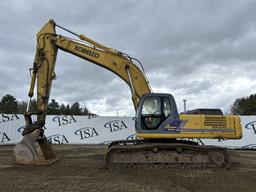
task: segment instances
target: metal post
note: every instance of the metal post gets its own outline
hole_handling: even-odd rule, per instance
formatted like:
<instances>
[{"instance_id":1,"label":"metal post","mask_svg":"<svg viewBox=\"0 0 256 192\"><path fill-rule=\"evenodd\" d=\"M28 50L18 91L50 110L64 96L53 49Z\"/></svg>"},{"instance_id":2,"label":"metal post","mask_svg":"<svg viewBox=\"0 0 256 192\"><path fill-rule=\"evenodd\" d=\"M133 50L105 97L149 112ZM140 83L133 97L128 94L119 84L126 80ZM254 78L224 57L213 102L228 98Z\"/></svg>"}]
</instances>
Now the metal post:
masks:
<instances>
[{"instance_id":1,"label":"metal post","mask_svg":"<svg viewBox=\"0 0 256 192\"><path fill-rule=\"evenodd\" d=\"M28 113L30 109L31 99L31 97L29 97L27 105L26 112Z\"/></svg>"},{"instance_id":2,"label":"metal post","mask_svg":"<svg viewBox=\"0 0 256 192\"><path fill-rule=\"evenodd\" d=\"M186 99L183 99L184 105L184 112L186 112Z\"/></svg>"}]
</instances>

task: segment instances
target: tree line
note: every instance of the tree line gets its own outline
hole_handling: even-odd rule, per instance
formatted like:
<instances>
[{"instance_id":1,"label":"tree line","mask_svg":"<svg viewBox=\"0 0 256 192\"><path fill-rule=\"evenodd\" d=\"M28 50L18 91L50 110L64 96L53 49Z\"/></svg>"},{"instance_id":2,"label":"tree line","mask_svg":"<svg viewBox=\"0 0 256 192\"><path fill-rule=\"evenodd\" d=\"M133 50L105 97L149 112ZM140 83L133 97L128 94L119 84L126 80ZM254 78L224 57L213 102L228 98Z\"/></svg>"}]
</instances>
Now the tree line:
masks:
<instances>
[{"instance_id":1,"label":"tree line","mask_svg":"<svg viewBox=\"0 0 256 192\"><path fill-rule=\"evenodd\" d=\"M51 100L48 105L48 107L47 114L52 115L96 115L92 113L85 107L81 107L79 103L75 101L72 105L66 104L62 104L64 103L59 104L55 99L51 99ZM238 115L256 115L256 93L251 95L239 98L237 98L230 108L231 114ZM27 103L23 101L19 102L17 100L14 96L8 94L4 96L3 96L0 102L0 113L4 113L9 114L14 113L18 114L22 114L26 111L27 105ZM36 100L32 100L31 103L30 111L32 112L36 112Z\"/></svg>"},{"instance_id":2,"label":"tree line","mask_svg":"<svg viewBox=\"0 0 256 192\"><path fill-rule=\"evenodd\" d=\"M75 101L72 105L68 104L58 103L59 102L52 98L48 105L47 114L50 115L96 115L92 113L85 107L81 107L79 103ZM9 94L5 94L7 95L3 96L0 102L0 113L11 114L24 114L26 110L27 106L27 102L21 101L17 101L17 99L13 96ZM30 110L32 113L37 111L36 110L36 101L37 100L33 99L30 104Z\"/></svg>"},{"instance_id":3,"label":"tree line","mask_svg":"<svg viewBox=\"0 0 256 192\"><path fill-rule=\"evenodd\" d=\"M256 115L256 94L251 94L251 95L243 97L236 99L232 106L231 107L231 113L235 115Z\"/></svg>"}]
</instances>

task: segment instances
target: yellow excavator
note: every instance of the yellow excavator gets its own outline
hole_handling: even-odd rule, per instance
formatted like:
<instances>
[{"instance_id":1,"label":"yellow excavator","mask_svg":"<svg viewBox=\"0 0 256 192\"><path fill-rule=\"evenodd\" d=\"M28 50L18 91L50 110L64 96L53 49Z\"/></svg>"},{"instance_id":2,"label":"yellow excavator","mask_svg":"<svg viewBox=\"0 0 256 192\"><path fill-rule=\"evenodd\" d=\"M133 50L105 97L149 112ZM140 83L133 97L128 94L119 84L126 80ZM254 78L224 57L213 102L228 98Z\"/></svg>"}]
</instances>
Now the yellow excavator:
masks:
<instances>
[{"instance_id":1,"label":"yellow excavator","mask_svg":"<svg viewBox=\"0 0 256 192\"><path fill-rule=\"evenodd\" d=\"M111 71L117 75L129 85L131 91L132 99L136 111L135 126L137 139L133 140L129 140L113 141L109 146L109 150L106 155L106 167L117 165L146 166L159 166L179 168L182 167L197 168L206 167L213 168L226 167L230 165L230 158L226 149L214 146L200 145L192 139L204 139L205 138L214 139L240 139L242 136L242 130L239 116L224 115L217 113L213 110L204 110L183 114L178 113L174 98L171 94L157 93L152 93L150 86L142 65L137 59L133 58L126 54L111 48L109 48L83 35L79 35L57 24L52 19L42 27L42 28L37 34L37 44L29 93L29 100L25 117L26 126L23 132L23 138L14 148L14 154L18 163L23 164L32 164L39 165L50 164L58 160L58 158L44 135L44 128L48 104L52 83L56 76L54 71L58 49L67 52L98 65ZM37 92L36 113L30 113L30 103L33 96L36 82L37 84L36 88ZM78 37L74 39L69 38L56 33L56 26ZM37 116L36 120L32 120L32 115Z\"/></svg>"}]
</instances>

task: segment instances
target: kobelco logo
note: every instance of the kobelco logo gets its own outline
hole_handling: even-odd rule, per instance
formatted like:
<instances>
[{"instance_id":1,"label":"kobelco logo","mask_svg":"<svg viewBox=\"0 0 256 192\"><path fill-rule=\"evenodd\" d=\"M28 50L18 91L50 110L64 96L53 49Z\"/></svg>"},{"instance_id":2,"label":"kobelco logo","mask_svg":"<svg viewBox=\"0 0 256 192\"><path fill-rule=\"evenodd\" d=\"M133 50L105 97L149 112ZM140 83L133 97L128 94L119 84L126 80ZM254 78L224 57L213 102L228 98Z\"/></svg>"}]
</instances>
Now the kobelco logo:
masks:
<instances>
[{"instance_id":1,"label":"kobelco logo","mask_svg":"<svg viewBox=\"0 0 256 192\"><path fill-rule=\"evenodd\" d=\"M76 51L83 53L87 55L95 58L99 58L100 55L99 54L95 52L82 47L76 45L75 48Z\"/></svg>"},{"instance_id":2,"label":"kobelco logo","mask_svg":"<svg viewBox=\"0 0 256 192\"><path fill-rule=\"evenodd\" d=\"M68 125L69 124L76 123L77 121L73 115L68 116L66 115L59 115L57 116L56 116L52 119L53 121L58 123L58 126Z\"/></svg>"},{"instance_id":3,"label":"kobelco logo","mask_svg":"<svg viewBox=\"0 0 256 192\"><path fill-rule=\"evenodd\" d=\"M125 123L123 122L125 121L118 120L115 120L111 121L105 124L104 127L109 129L110 132L113 132L125 129L127 129L127 127Z\"/></svg>"},{"instance_id":4,"label":"kobelco logo","mask_svg":"<svg viewBox=\"0 0 256 192\"><path fill-rule=\"evenodd\" d=\"M245 128L248 129L252 129L255 135L256 133L256 121L253 121L245 125Z\"/></svg>"},{"instance_id":5,"label":"kobelco logo","mask_svg":"<svg viewBox=\"0 0 256 192\"><path fill-rule=\"evenodd\" d=\"M10 139L5 132L0 132L0 142L3 143L9 141L10 141Z\"/></svg>"},{"instance_id":6,"label":"kobelco logo","mask_svg":"<svg viewBox=\"0 0 256 192\"><path fill-rule=\"evenodd\" d=\"M99 135L95 128L89 127L83 127L85 128L81 128L75 131L74 134L80 137L80 141L81 140L94 137Z\"/></svg>"},{"instance_id":7,"label":"kobelco logo","mask_svg":"<svg viewBox=\"0 0 256 192\"><path fill-rule=\"evenodd\" d=\"M57 134L49 136L48 135L47 139L50 143L55 144L68 144L69 142L65 135Z\"/></svg>"},{"instance_id":8,"label":"kobelco logo","mask_svg":"<svg viewBox=\"0 0 256 192\"><path fill-rule=\"evenodd\" d=\"M1 114L0 119L0 123L3 123L15 120L18 120L19 118L17 114Z\"/></svg>"}]
</instances>

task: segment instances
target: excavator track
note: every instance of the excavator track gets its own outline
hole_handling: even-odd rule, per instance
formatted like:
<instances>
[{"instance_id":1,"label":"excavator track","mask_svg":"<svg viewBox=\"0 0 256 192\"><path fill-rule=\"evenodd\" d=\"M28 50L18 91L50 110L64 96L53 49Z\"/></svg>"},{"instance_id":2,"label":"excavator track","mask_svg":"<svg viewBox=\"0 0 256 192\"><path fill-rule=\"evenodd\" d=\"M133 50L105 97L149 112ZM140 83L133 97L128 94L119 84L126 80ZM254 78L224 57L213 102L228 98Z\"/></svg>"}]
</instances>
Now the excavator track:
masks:
<instances>
[{"instance_id":1,"label":"excavator track","mask_svg":"<svg viewBox=\"0 0 256 192\"><path fill-rule=\"evenodd\" d=\"M225 149L220 147L212 146L199 145L194 142L185 141L167 142L156 142L140 140L130 141L117 141L110 144L108 153L106 155L106 168L117 167L143 167L147 168L190 169L225 169L230 167L231 163L229 155Z\"/></svg>"}]
</instances>

